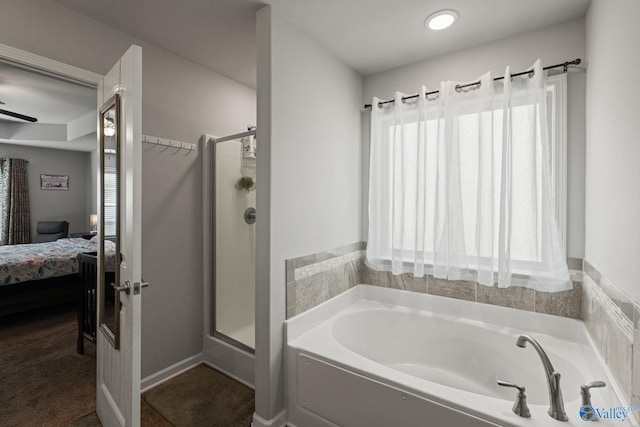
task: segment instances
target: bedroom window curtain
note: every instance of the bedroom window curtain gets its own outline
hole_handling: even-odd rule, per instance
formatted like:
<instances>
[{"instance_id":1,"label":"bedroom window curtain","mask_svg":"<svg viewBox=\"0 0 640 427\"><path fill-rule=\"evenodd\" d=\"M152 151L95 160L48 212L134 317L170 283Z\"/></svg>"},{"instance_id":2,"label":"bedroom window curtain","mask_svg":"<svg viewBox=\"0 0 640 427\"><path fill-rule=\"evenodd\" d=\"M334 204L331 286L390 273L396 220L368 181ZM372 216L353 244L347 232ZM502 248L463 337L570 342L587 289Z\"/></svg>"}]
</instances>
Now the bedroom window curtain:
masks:
<instances>
[{"instance_id":1,"label":"bedroom window curtain","mask_svg":"<svg viewBox=\"0 0 640 427\"><path fill-rule=\"evenodd\" d=\"M380 100L375 98L372 103L369 208L369 229L366 263L370 268L395 274L411 273L418 277L428 274L451 280L471 280L487 286L522 286L548 292L567 290L572 288L555 216L550 166L550 153L544 71L537 60L530 74L494 82L490 73L480 76L478 85L460 89L464 83L448 81L440 83L439 95L426 97L426 88L422 86L418 100L403 100L403 94L397 92L394 103L379 105ZM511 75L508 67L504 75Z\"/></svg>"},{"instance_id":2,"label":"bedroom window curtain","mask_svg":"<svg viewBox=\"0 0 640 427\"><path fill-rule=\"evenodd\" d=\"M30 219L28 185L27 173L26 169L27 165L27 160L4 158L0 160L0 169L2 176L0 191L1 210L0 211L0 245L11 245L29 243L31 242L30 229Z\"/></svg>"}]
</instances>

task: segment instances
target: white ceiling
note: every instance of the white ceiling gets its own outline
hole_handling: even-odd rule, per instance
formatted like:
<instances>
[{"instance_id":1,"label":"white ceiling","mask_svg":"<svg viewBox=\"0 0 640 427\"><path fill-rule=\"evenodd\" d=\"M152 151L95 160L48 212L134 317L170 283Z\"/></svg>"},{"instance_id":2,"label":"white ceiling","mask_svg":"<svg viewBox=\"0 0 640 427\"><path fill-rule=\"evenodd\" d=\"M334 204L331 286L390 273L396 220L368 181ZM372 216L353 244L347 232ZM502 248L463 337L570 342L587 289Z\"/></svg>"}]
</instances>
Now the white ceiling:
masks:
<instances>
[{"instance_id":1,"label":"white ceiling","mask_svg":"<svg viewBox=\"0 0 640 427\"><path fill-rule=\"evenodd\" d=\"M319 1L305 0L270 0L284 16L297 23L361 75L366 76L423 60L435 56L530 31L584 16L591 0L325 0ZM427 30L423 24L428 15L443 9L454 9L459 15L457 22L448 29L437 31Z\"/></svg>"},{"instance_id":2,"label":"white ceiling","mask_svg":"<svg viewBox=\"0 0 640 427\"><path fill-rule=\"evenodd\" d=\"M55 3L172 52L177 55L252 87L256 86L256 42L255 13L264 3L257 0L134 0L51 0Z\"/></svg>"},{"instance_id":3,"label":"white ceiling","mask_svg":"<svg viewBox=\"0 0 640 427\"><path fill-rule=\"evenodd\" d=\"M0 108L38 118L38 123L55 124L66 124L96 109L96 90L35 72L13 66L6 63L0 62L0 100L5 103ZM22 120L0 114L0 119L24 123Z\"/></svg>"},{"instance_id":4,"label":"white ceiling","mask_svg":"<svg viewBox=\"0 0 640 427\"><path fill-rule=\"evenodd\" d=\"M247 85L255 87L256 77L256 44L255 11L267 3L272 4L279 13L298 25L360 74L365 76L453 51L584 16L591 0L179 0L108 0L52 0L58 4L168 50L176 54ZM458 22L450 29L438 32L429 31L424 28L424 20L431 13L444 8L453 8L461 14Z\"/></svg>"},{"instance_id":5,"label":"white ceiling","mask_svg":"<svg viewBox=\"0 0 640 427\"><path fill-rule=\"evenodd\" d=\"M265 4L272 4L277 12L296 24L358 73L366 76L439 55L581 17L586 13L591 0L178 0L51 0L62 6L163 48L214 71L252 87L256 81L256 11ZM61 124L69 123L90 111L95 111L95 90L13 67L0 63L0 100L6 103L1 108L36 117L40 123ZM460 18L451 28L438 32L426 30L423 22L429 14L445 8L456 9ZM8 133L22 131L28 126L19 120L0 115L0 142L19 143L5 139ZM92 150L96 138L86 137L84 141L61 141L58 148ZM53 141L40 141L42 146L55 147Z\"/></svg>"},{"instance_id":6,"label":"white ceiling","mask_svg":"<svg viewBox=\"0 0 640 427\"><path fill-rule=\"evenodd\" d=\"M12 144L85 151L93 151L96 147L95 124L96 105L97 101L95 88L90 88L43 74L0 62L0 101L4 102L0 109L6 110L37 118L37 123L31 123L5 115L0 114L0 142Z\"/></svg>"}]
</instances>

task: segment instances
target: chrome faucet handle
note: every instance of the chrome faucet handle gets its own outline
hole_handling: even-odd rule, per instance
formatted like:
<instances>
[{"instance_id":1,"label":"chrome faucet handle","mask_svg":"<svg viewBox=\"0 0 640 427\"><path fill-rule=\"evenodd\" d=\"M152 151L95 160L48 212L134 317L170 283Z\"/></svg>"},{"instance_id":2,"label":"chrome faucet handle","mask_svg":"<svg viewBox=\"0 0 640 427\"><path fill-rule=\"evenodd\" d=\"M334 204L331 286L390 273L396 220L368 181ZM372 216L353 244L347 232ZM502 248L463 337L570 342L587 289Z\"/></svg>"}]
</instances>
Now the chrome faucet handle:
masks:
<instances>
[{"instance_id":1,"label":"chrome faucet handle","mask_svg":"<svg viewBox=\"0 0 640 427\"><path fill-rule=\"evenodd\" d=\"M515 402L511 410L518 416L530 419L531 415L527 405L525 391L525 387L517 385L513 383L499 379L497 379L497 384L501 386L508 387L516 388L518 391Z\"/></svg>"},{"instance_id":2,"label":"chrome faucet handle","mask_svg":"<svg viewBox=\"0 0 640 427\"><path fill-rule=\"evenodd\" d=\"M606 383L602 381L593 381L588 383L581 386L582 406L592 406L591 401L591 397L590 388L598 388L605 387Z\"/></svg>"}]
</instances>

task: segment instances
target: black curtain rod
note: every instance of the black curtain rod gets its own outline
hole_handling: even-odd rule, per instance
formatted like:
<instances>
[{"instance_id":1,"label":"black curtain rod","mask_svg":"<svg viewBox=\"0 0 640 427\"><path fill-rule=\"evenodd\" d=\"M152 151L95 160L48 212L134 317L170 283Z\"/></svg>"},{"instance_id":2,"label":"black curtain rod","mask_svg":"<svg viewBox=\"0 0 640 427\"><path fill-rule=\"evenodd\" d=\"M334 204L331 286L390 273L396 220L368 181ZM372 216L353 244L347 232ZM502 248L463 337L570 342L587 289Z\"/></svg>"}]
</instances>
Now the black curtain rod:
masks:
<instances>
[{"instance_id":1,"label":"black curtain rod","mask_svg":"<svg viewBox=\"0 0 640 427\"><path fill-rule=\"evenodd\" d=\"M27 163L29 163L29 161L25 159L16 158L4 157L2 158L0 158L0 160L23 160Z\"/></svg>"},{"instance_id":2,"label":"black curtain rod","mask_svg":"<svg viewBox=\"0 0 640 427\"><path fill-rule=\"evenodd\" d=\"M549 66L543 68L543 70L547 70L555 68L563 67L563 72L566 73L569 65L578 65L582 62L580 58L575 59L575 60ZM456 90L480 84L480 81L456 86ZM511 77L513 77L532 73L534 70L529 70L511 74ZM402 98L402 101L419 97L419 94L407 96ZM396 101L392 99L393 100L382 101L377 104L380 106L390 103L394 103ZM427 92L426 96L438 94L440 90L434 90L436 91ZM493 79L495 81L501 80L505 78L505 76L500 76ZM371 108L373 104L365 104L363 108Z\"/></svg>"}]
</instances>

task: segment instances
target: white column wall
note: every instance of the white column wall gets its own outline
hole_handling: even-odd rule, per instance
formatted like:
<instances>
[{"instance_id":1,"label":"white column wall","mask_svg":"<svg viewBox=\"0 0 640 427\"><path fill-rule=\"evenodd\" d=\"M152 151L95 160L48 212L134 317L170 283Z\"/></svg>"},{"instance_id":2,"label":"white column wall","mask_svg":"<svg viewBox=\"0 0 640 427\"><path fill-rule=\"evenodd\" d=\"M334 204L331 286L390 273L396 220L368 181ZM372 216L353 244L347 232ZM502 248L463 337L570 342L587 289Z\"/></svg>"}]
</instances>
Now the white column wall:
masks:
<instances>
[{"instance_id":1,"label":"white column wall","mask_svg":"<svg viewBox=\"0 0 640 427\"><path fill-rule=\"evenodd\" d=\"M276 417L284 408L283 379L283 323L285 319L285 259L323 251L361 240L361 132L360 113L362 94L362 78L294 25L280 16L274 8L267 6L258 12L259 59L258 64L258 195L258 252L257 269L256 418L253 424Z\"/></svg>"},{"instance_id":2,"label":"white column wall","mask_svg":"<svg viewBox=\"0 0 640 427\"><path fill-rule=\"evenodd\" d=\"M617 285L636 301L640 301L640 180L640 126L638 103L640 99L640 87L634 80L640 73L640 52L638 45L640 38L640 3L636 0L618 0L614 2L602 0L592 0L586 19L587 37L587 57L589 65L586 102L587 106L586 211L586 240L585 257L604 277Z\"/></svg>"}]
</instances>

